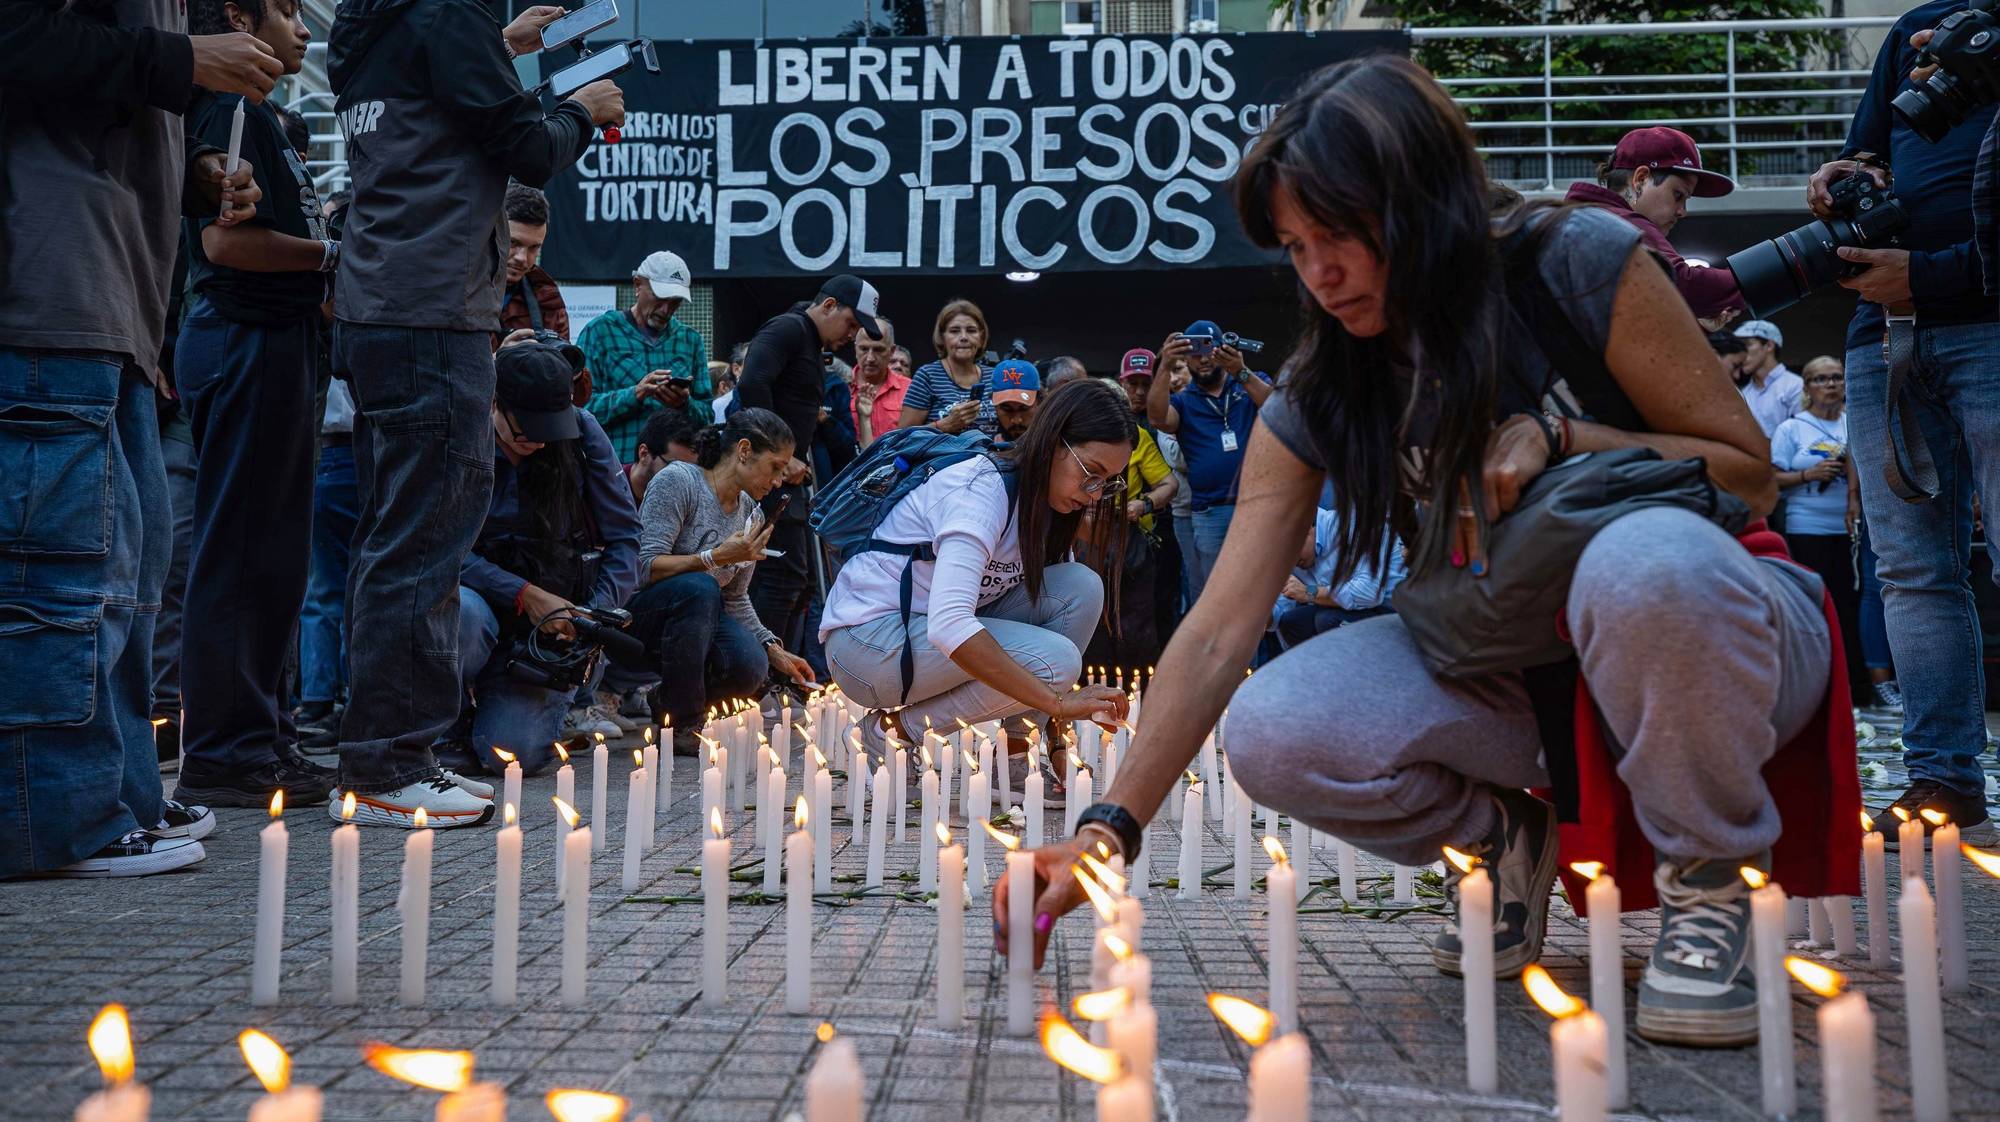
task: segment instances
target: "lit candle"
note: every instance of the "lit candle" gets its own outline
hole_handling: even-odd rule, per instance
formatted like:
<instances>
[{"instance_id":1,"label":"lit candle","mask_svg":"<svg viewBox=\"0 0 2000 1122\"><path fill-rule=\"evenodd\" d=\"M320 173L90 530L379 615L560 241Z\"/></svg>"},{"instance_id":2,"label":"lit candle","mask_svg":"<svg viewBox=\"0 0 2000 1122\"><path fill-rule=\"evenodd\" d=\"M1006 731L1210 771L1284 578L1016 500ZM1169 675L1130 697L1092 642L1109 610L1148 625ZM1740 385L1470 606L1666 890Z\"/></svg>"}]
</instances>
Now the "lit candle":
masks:
<instances>
[{"instance_id":1,"label":"lit candle","mask_svg":"<svg viewBox=\"0 0 2000 1122\"><path fill-rule=\"evenodd\" d=\"M657 784L651 780L659 774L661 755L660 747L649 742L643 750L639 763L648 779L645 789L643 821L641 836L643 850L650 851L654 844L658 813L658 800L659 792ZM650 739L651 728L647 730Z\"/></svg>"},{"instance_id":2,"label":"lit candle","mask_svg":"<svg viewBox=\"0 0 2000 1122\"><path fill-rule=\"evenodd\" d=\"M952 805L956 766L956 758L945 738L934 734L928 734L936 737L937 767L939 774L939 799L937 815L933 821L942 821L950 818L949 809Z\"/></svg>"},{"instance_id":3,"label":"lit candle","mask_svg":"<svg viewBox=\"0 0 2000 1122\"><path fill-rule=\"evenodd\" d=\"M554 870L556 891L559 901L565 897L565 843L573 827L573 822L570 817L557 813L556 848ZM576 800L574 792L574 772L566 749L559 741L554 747L563 764L557 769L555 798L565 805L574 807Z\"/></svg>"},{"instance_id":4,"label":"lit candle","mask_svg":"<svg viewBox=\"0 0 2000 1122\"><path fill-rule=\"evenodd\" d=\"M760 747L756 753L753 788L754 798L754 824L752 848L761 851L765 857L773 857L773 851L768 848L773 819L783 810L770 796L769 777L773 770L774 751L767 747Z\"/></svg>"},{"instance_id":5,"label":"lit candle","mask_svg":"<svg viewBox=\"0 0 2000 1122\"><path fill-rule=\"evenodd\" d=\"M1786 952L1786 895L1763 871L1746 865L1739 872L1752 889L1752 952L1757 992L1759 1020L1759 1050L1763 1112L1765 1116L1788 1116L1796 1111L1796 1087L1790 993L1783 962Z\"/></svg>"},{"instance_id":6,"label":"lit candle","mask_svg":"<svg viewBox=\"0 0 2000 1122\"><path fill-rule=\"evenodd\" d=\"M1447 846L1442 852L1464 874L1458 883L1460 915L1459 936L1461 945L1460 964L1464 993L1468 1086L1476 1092L1492 1093L1497 1090L1496 1000L1493 943L1493 889L1491 879L1477 859Z\"/></svg>"},{"instance_id":7,"label":"lit candle","mask_svg":"<svg viewBox=\"0 0 2000 1122\"><path fill-rule=\"evenodd\" d=\"M986 804L982 805L975 803L972 809L967 812L968 822L972 818L1004 813L1004 791L1007 781L1004 774L998 777L998 783L993 781L993 767L995 756L993 740L970 729L969 731L978 738L979 745L978 762L978 773L987 778L986 788L988 797ZM996 793L1002 797L1002 806L997 810L993 805Z\"/></svg>"},{"instance_id":8,"label":"lit candle","mask_svg":"<svg viewBox=\"0 0 2000 1122\"><path fill-rule=\"evenodd\" d=\"M731 843L723 833L720 810L711 810L709 826L711 836L703 842L701 876L703 896L703 925L702 991L704 1004L712 1008L721 1005L727 998L727 957L729 882Z\"/></svg>"},{"instance_id":9,"label":"lit candle","mask_svg":"<svg viewBox=\"0 0 2000 1122\"><path fill-rule=\"evenodd\" d=\"M1606 1055L1608 1033L1605 1020L1579 1000L1563 991L1540 964L1529 964L1522 973L1523 984L1534 1001L1554 1018L1550 1031L1558 1117L1564 1122L1601 1122L1608 1116L1608 1097Z\"/></svg>"},{"instance_id":10,"label":"lit candle","mask_svg":"<svg viewBox=\"0 0 2000 1122\"><path fill-rule=\"evenodd\" d=\"M621 889L627 893L635 892L638 886L644 843L645 825L652 820L646 806L646 793L652 789L649 777L643 765L644 759L642 750L633 750L635 768L628 774L627 815L621 871Z\"/></svg>"},{"instance_id":11,"label":"lit candle","mask_svg":"<svg viewBox=\"0 0 2000 1122\"><path fill-rule=\"evenodd\" d=\"M811 888L813 845L806 800L802 795L796 802L794 831L785 841L786 908L786 1009L792 1013L806 1013L810 1007L811 985L810 945L811 941Z\"/></svg>"},{"instance_id":12,"label":"lit candle","mask_svg":"<svg viewBox=\"0 0 2000 1122\"><path fill-rule=\"evenodd\" d=\"M1920 876L1906 879L1898 905L1911 1077L1912 1116L1916 1122L1942 1122L1950 1117L1948 1081L1933 902Z\"/></svg>"},{"instance_id":13,"label":"lit candle","mask_svg":"<svg viewBox=\"0 0 2000 1122\"><path fill-rule=\"evenodd\" d=\"M397 1048L371 1042L363 1045L364 1059L370 1067L393 1078L421 1087L446 1093L439 1103L433 1116L434 1122L504 1122L506 1101L505 1090L496 1083L471 1083L474 1060L471 1052Z\"/></svg>"},{"instance_id":14,"label":"lit candle","mask_svg":"<svg viewBox=\"0 0 2000 1122\"><path fill-rule=\"evenodd\" d=\"M147 1122L150 1105L150 1092L146 1087L133 1081L135 1064L127 1012L122 1005L110 1004L102 1008L89 1027L88 1044L101 1072L106 1087L83 1100L74 1114L74 1122Z\"/></svg>"},{"instance_id":15,"label":"lit candle","mask_svg":"<svg viewBox=\"0 0 2000 1122\"><path fill-rule=\"evenodd\" d=\"M1007 918L1008 926L1007 1003L1008 1035L1029 1036L1034 1030L1034 999L1033 976L1034 939L1031 923L1035 901L1032 853L1023 848L1010 847L1006 857L1008 884Z\"/></svg>"},{"instance_id":16,"label":"lit candle","mask_svg":"<svg viewBox=\"0 0 2000 1122\"><path fill-rule=\"evenodd\" d=\"M284 1050L273 1038L255 1028L239 1033L238 1042L247 1063L267 1093L251 1105L248 1122L320 1122L324 1097L318 1088L290 1086L291 1062Z\"/></svg>"},{"instance_id":17,"label":"lit candle","mask_svg":"<svg viewBox=\"0 0 2000 1122\"><path fill-rule=\"evenodd\" d=\"M342 798L342 824L331 832L330 927L331 1000L334 1005L358 1004L358 905L359 829L353 822L356 806L355 794L347 791Z\"/></svg>"},{"instance_id":18,"label":"lit candle","mask_svg":"<svg viewBox=\"0 0 2000 1122\"><path fill-rule=\"evenodd\" d=\"M804 1089L806 1122L861 1122L864 1080L855 1047L848 1038L835 1036L831 1025L822 1023L817 1034L823 1046L806 1078Z\"/></svg>"},{"instance_id":19,"label":"lit candle","mask_svg":"<svg viewBox=\"0 0 2000 1122\"><path fill-rule=\"evenodd\" d=\"M1912 878L1923 880L1925 839L1923 821L1911 815L1899 805L1891 808L1900 821L1898 828L1900 875L1905 882Z\"/></svg>"},{"instance_id":20,"label":"lit candle","mask_svg":"<svg viewBox=\"0 0 2000 1122\"><path fill-rule=\"evenodd\" d=\"M968 756L968 775L964 789L968 834L967 859L973 891L983 891L987 886L984 849L984 832L970 828L972 822L989 811L991 804L988 789L988 773L984 770L971 770L971 760Z\"/></svg>"},{"instance_id":21,"label":"lit candle","mask_svg":"<svg viewBox=\"0 0 2000 1122\"><path fill-rule=\"evenodd\" d=\"M1026 777L1023 784L1024 842L1030 848L1039 847L1045 839L1043 827L1044 811L1044 790L1045 782L1041 772L1040 761L1032 738L1028 750L1028 765Z\"/></svg>"},{"instance_id":22,"label":"lit candle","mask_svg":"<svg viewBox=\"0 0 2000 1122\"><path fill-rule=\"evenodd\" d=\"M1336 839L1336 857L1340 894L1344 902L1350 904L1358 902L1358 874L1356 849L1350 842Z\"/></svg>"},{"instance_id":23,"label":"lit candle","mask_svg":"<svg viewBox=\"0 0 2000 1122\"><path fill-rule=\"evenodd\" d=\"M658 784L656 810L663 814L671 812L673 768L674 755L672 749L674 731L670 721L661 725L658 741L662 763L656 778Z\"/></svg>"},{"instance_id":24,"label":"lit candle","mask_svg":"<svg viewBox=\"0 0 2000 1122\"><path fill-rule=\"evenodd\" d=\"M563 862L566 869L563 899L563 931L561 945L561 1001L567 1005L580 1005L585 1001L588 958L588 931L590 884L590 857L593 845L591 835L602 828L597 824L585 827L577 826L578 815L574 808L557 800L559 815L573 827L564 841Z\"/></svg>"},{"instance_id":25,"label":"lit candle","mask_svg":"<svg viewBox=\"0 0 2000 1122\"><path fill-rule=\"evenodd\" d=\"M1194 899L1199 897L1202 871L1203 823L1203 785L1197 782L1190 784L1184 797L1179 876L1181 899Z\"/></svg>"},{"instance_id":26,"label":"lit candle","mask_svg":"<svg viewBox=\"0 0 2000 1122\"><path fill-rule=\"evenodd\" d=\"M275 1005L279 998L288 858L288 835L282 820L284 791L281 787L273 795L269 805L270 823L259 833L260 851L259 882L256 910L251 999L253 1006Z\"/></svg>"},{"instance_id":27,"label":"lit candle","mask_svg":"<svg viewBox=\"0 0 2000 1122\"><path fill-rule=\"evenodd\" d=\"M817 892L831 892L833 888L832 875L832 820L833 810L831 776L824 757L815 749L811 749L819 765L813 776L814 797L812 806L813 811L815 870L814 881Z\"/></svg>"},{"instance_id":28,"label":"lit candle","mask_svg":"<svg viewBox=\"0 0 2000 1122\"><path fill-rule=\"evenodd\" d=\"M503 774L502 805L521 806L522 770L516 754L494 746L493 753L504 765Z\"/></svg>"},{"instance_id":29,"label":"lit candle","mask_svg":"<svg viewBox=\"0 0 2000 1122\"><path fill-rule=\"evenodd\" d=\"M550 1112L558 1122L621 1122L629 1105L628 1101L620 1096L594 1091L571 1089L558 1089L549 1091L544 1100ZM650 1116L644 1116L639 1122L649 1122Z\"/></svg>"},{"instance_id":30,"label":"lit candle","mask_svg":"<svg viewBox=\"0 0 2000 1122\"><path fill-rule=\"evenodd\" d=\"M859 744L859 732L853 735L849 748L845 769L847 802L851 831L850 843L858 849L865 841L865 826L864 803L868 777L867 759Z\"/></svg>"},{"instance_id":31,"label":"lit candle","mask_svg":"<svg viewBox=\"0 0 2000 1122\"><path fill-rule=\"evenodd\" d=\"M414 815L415 828L406 840L398 907L402 916L400 1000L406 1006L420 1006L424 1003L427 967L433 833L427 826L427 814L420 805Z\"/></svg>"},{"instance_id":32,"label":"lit candle","mask_svg":"<svg viewBox=\"0 0 2000 1122\"><path fill-rule=\"evenodd\" d=\"M952 843L948 826L940 820L934 827L939 850L937 1016L940 1027L954 1031L962 1027L964 1020L964 955L965 849Z\"/></svg>"},{"instance_id":33,"label":"lit candle","mask_svg":"<svg viewBox=\"0 0 2000 1122\"><path fill-rule=\"evenodd\" d=\"M1273 835L1265 834L1263 844L1273 863L1267 877L1267 954L1269 966L1269 1004L1281 1034L1295 1033L1297 1027L1297 982L1299 954L1295 883L1298 878L1281 843Z\"/></svg>"},{"instance_id":34,"label":"lit candle","mask_svg":"<svg viewBox=\"0 0 2000 1122\"><path fill-rule=\"evenodd\" d=\"M1863 843L1864 895L1869 937L1869 963L1874 968L1887 970L1892 960L1891 938L1886 899L1885 835L1873 830L1873 820L1862 811Z\"/></svg>"},{"instance_id":35,"label":"lit candle","mask_svg":"<svg viewBox=\"0 0 2000 1122\"><path fill-rule=\"evenodd\" d=\"M782 808L785 790L785 774L776 764L775 753L772 753L773 765L765 776L765 804L770 810L766 825L767 829L761 845L763 853L763 880L762 889L766 896L775 897L780 889L780 877L783 866L781 858L782 846Z\"/></svg>"},{"instance_id":36,"label":"lit candle","mask_svg":"<svg viewBox=\"0 0 2000 1122\"><path fill-rule=\"evenodd\" d=\"M1232 775L1230 782L1236 793L1233 824L1233 897L1240 901L1251 900L1254 876L1252 865L1252 809L1250 801L1236 784Z\"/></svg>"},{"instance_id":37,"label":"lit candle","mask_svg":"<svg viewBox=\"0 0 2000 1122\"><path fill-rule=\"evenodd\" d=\"M1096 1083L1095 1114L1098 1122L1147 1122L1152 1116L1150 1086L1142 1087L1136 1074L1130 1072L1121 1055L1113 1049L1097 1046L1084 1038L1058 1014L1051 1010L1042 1018L1040 1038L1047 1055L1061 1066Z\"/></svg>"},{"instance_id":38,"label":"lit candle","mask_svg":"<svg viewBox=\"0 0 2000 1122\"><path fill-rule=\"evenodd\" d=\"M1137 953L1123 940L1114 935L1110 940L1115 960L1110 979L1113 986L1130 992L1130 1001L1113 1016L1109 1024L1108 1044L1124 1058L1129 1070L1145 1084L1150 1095L1157 1044L1157 1014L1150 1001L1150 964L1146 957Z\"/></svg>"},{"instance_id":39,"label":"lit candle","mask_svg":"<svg viewBox=\"0 0 2000 1122\"><path fill-rule=\"evenodd\" d=\"M891 801L894 811L892 838L895 843L900 845L905 841L906 835L908 754L905 748L898 746L894 753L894 764L891 775L892 791Z\"/></svg>"},{"instance_id":40,"label":"lit candle","mask_svg":"<svg viewBox=\"0 0 2000 1122\"><path fill-rule=\"evenodd\" d=\"M1960 854L1960 828L1939 811L1925 808L1920 815L1931 822L1932 874L1935 896L1942 989L1944 993L1960 993L1968 989L1968 960L1965 933L1962 884L1963 861Z\"/></svg>"},{"instance_id":41,"label":"lit candle","mask_svg":"<svg viewBox=\"0 0 2000 1122\"><path fill-rule=\"evenodd\" d=\"M1201 769L1200 774L1202 782L1207 784L1206 790L1221 790L1216 784L1217 772L1216 731L1211 731L1204 740L1200 751ZM1222 804L1218 797L1212 808L1212 812L1217 822L1221 821Z\"/></svg>"},{"instance_id":42,"label":"lit candle","mask_svg":"<svg viewBox=\"0 0 2000 1122\"><path fill-rule=\"evenodd\" d=\"M1785 967L1807 988L1828 1000L1816 1010L1822 1069L1823 1109L1827 1122L1876 1122L1878 1115L1875 1069L1875 1022L1865 996L1858 992L1840 994L1845 982L1840 974L1815 961L1788 955Z\"/></svg>"},{"instance_id":43,"label":"lit candle","mask_svg":"<svg viewBox=\"0 0 2000 1122\"><path fill-rule=\"evenodd\" d=\"M702 772L702 793L701 820L706 821L711 810L721 809L725 805L724 776L721 764L722 754L727 750L719 747L711 747L709 751L709 765Z\"/></svg>"},{"instance_id":44,"label":"lit candle","mask_svg":"<svg viewBox=\"0 0 2000 1122\"><path fill-rule=\"evenodd\" d=\"M921 842L919 872L919 892L935 892L937 885L937 841L934 828L939 819L940 776L933 768L926 767L921 780Z\"/></svg>"},{"instance_id":45,"label":"lit candle","mask_svg":"<svg viewBox=\"0 0 2000 1122\"><path fill-rule=\"evenodd\" d=\"M602 733L598 733L592 753L592 796L590 820L592 824L592 853L601 852L607 843L605 824L608 820L608 797L609 751Z\"/></svg>"},{"instance_id":46,"label":"lit candle","mask_svg":"<svg viewBox=\"0 0 2000 1122\"><path fill-rule=\"evenodd\" d=\"M1589 928L1591 1007L1606 1025L1605 1076L1606 1106L1611 1109L1624 1109L1628 1098L1627 1059L1623 1029L1625 996L1621 940L1622 894L1613 877L1607 873L1602 862L1573 863L1570 868L1589 880L1585 899Z\"/></svg>"},{"instance_id":47,"label":"lit candle","mask_svg":"<svg viewBox=\"0 0 2000 1122\"><path fill-rule=\"evenodd\" d=\"M887 820L891 810L889 803L891 785L888 765L886 761L875 770L870 789L870 815L867 858L864 885L871 888L880 886L884 883L886 852Z\"/></svg>"},{"instance_id":48,"label":"lit candle","mask_svg":"<svg viewBox=\"0 0 2000 1122\"><path fill-rule=\"evenodd\" d=\"M1310 1052L1302 1035L1295 1032L1272 1038L1276 1017L1244 999L1213 992L1206 998L1210 1009L1222 1022L1252 1047L1248 1093L1247 1122L1306 1122L1310 1117Z\"/></svg>"},{"instance_id":49,"label":"lit candle","mask_svg":"<svg viewBox=\"0 0 2000 1122\"><path fill-rule=\"evenodd\" d=\"M513 1005L517 999L517 981L521 864L523 840L522 831L517 822L517 807L513 802L503 803L503 827L496 835L496 873L491 990L492 1001L497 1005Z\"/></svg>"}]
</instances>

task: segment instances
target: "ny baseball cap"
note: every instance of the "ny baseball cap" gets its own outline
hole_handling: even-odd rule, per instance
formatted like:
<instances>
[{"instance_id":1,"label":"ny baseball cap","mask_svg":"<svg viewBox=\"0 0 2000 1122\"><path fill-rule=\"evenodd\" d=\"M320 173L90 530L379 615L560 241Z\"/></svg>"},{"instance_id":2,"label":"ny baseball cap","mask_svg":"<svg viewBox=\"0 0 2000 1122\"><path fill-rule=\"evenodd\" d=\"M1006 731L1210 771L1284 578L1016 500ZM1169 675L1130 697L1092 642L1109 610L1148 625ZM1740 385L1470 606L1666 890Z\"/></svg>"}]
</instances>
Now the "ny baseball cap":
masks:
<instances>
[{"instance_id":1,"label":"ny baseball cap","mask_svg":"<svg viewBox=\"0 0 2000 1122\"><path fill-rule=\"evenodd\" d=\"M578 439L580 432L573 397L572 381L577 369L561 347L540 343L524 343L504 348L495 355L496 401L513 419L524 439L541 444Z\"/></svg>"},{"instance_id":2,"label":"ny baseball cap","mask_svg":"<svg viewBox=\"0 0 2000 1122\"><path fill-rule=\"evenodd\" d=\"M1196 321L1181 333L1185 336L1204 336L1219 340L1223 333L1217 324L1212 321L1202 319Z\"/></svg>"},{"instance_id":3,"label":"ny baseball cap","mask_svg":"<svg viewBox=\"0 0 2000 1122\"><path fill-rule=\"evenodd\" d=\"M852 275L842 274L829 279L820 289L819 297L830 297L852 309L861 328L873 339L883 339L883 332L875 317L879 312L879 293L873 285Z\"/></svg>"},{"instance_id":4,"label":"ny baseball cap","mask_svg":"<svg viewBox=\"0 0 2000 1122\"><path fill-rule=\"evenodd\" d=\"M1141 377L1151 378L1154 374L1157 357L1154 352L1144 348L1137 348L1127 351L1121 360L1119 377L1121 381Z\"/></svg>"},{"instance_id":5,"label":"ny baseball cap","mask_svg":"<svg viewBox=\"0 0 2000 1122\"><path fill-rule=\"evenodd\" d=\"M1734 331L1734 335L1740 338L1756 338L1770 342L1773 346L1783 347L1783 334L1776 325L1766 320L1751 320L1738 325Z\"/></svg>"},{"instance_id":6,"label":"ny baseball cap","mask_svg":"<svg viewBox=\"0 0 2000 1122\"><path fill-rule=\"evenodd\" d=\"M1010 403L1034 405L1041 387L1040 375L1032 364L1022 360L1007 360L994 367L989 377L989 396L995 405Z\"/></svg>"},{"instance_id":7,"label":"ny baseball cap","mask_svg":"<svg viewBox=\"0 0 2000 1122\"><path fill-rule=\"evenodd\" d=\"M1726 175L1702 168L1696 143L1688 134L1664 125L1631 130L1618 141L1609 163L1613 169L1628 170L1644 167L1657 171L1667 171L1688 174L1695 179L1694 194L1699 197L1718 197L1731 194L1736 184Z\"/></svg>"},{"instance_id":8,"label":"ny baseball cap","mask_svg":"<svg viewBox=\"0 0 2000 1122\"><path fill-rule=\"evenodd\" d=\"M667 251L657 251L646 257L634 271L634 275L647 280L656 298L663 299L689 299L691 273L684 260L677 254Z\"/></svg>"}]
</instances>

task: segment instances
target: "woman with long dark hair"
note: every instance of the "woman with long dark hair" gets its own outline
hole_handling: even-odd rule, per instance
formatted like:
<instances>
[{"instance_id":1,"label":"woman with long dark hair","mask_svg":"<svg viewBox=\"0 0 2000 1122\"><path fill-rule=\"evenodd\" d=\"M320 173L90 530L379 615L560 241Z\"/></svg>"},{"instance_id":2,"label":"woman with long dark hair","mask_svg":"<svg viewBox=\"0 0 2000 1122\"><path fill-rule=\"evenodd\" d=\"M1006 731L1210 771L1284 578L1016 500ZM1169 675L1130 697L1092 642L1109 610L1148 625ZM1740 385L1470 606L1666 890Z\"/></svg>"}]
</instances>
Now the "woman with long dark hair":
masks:
<instances>
[{"instance_id":1,"label":"woman with long dark hair","mask_svg":"<svg viewBox=\"0 0 2000 1122\"><path fill-rule=\"evenodd\" d=\"M821 630L832 678L848 695L872 710L863 725L864 747L879 755L886 724L919 731L927 724L946 728L1037 712L1061 720L1123 715L1123 696L1105 687L1071 690L1106 599L1103 581L1085 564L1064 560L1074 546L1083 512L1093 510L1094 547L1115 556L1122 545L1122 480L1136 432L1122 394L1106 384L1087 379L1064 386L1042 399L1027 432L1007 449L950 464L901 499L881 520L875 536L889 542L932 545L935 561L867 551L848 558L828 595ZM906 628L899 592L905 566L911 566L913 594ZM907 646L915 667L906 691L901 670Z\"/></svg>"},{"instance_id":2,"label":"woman with long dark hair","mask_svg":"<svg viewBox=\"0 0 2000 1122\"><path fill-rule=\"evenodd\" d=\"M1602 211L1541 206L1491 213L1487 175L1457 106L1427 73L1404 58L1379 54L1337 65L1309 77L1247 154L1236 181L1238 213L1253 239L1286 252L1300 282L1304 335L1250 442L1236 515L1207 591L1173 637L1147 699L1143 724L1104 801L1085 813L1080 837L1037 854L1041 912L1063 913L1081 898L1068 869L1083 845L1104 841L1130 851L1227 704L1225 740L1234 775L1252 798L1398 863L1428 865L1447 844L1483 860L1495 883L1494 960L1510 976L1539 956L1557 858L1556 810L1526 790L1549 786L1563 751L1583 761L1584 729L1573 746L1544 737L1522 672L1445 679L1427 669L1399 616L1370 619L1318 636L1243 679L1266 621L1244 606L1274 601L1328 479L1340 513L1341 580L1393 530L1408 543L1413 581L1455 566L1488 580L1487 529L1515 509L1524 487L1554 461L1583 453L1644 446L1670 459L1703 458L1710 478L1761 517L1775 501L1767 442L1714 361L1688 308L1630 226ZM1657 862L1651 886L1663 903L1659 938L1638 994L1638 1030L1653 1039L1713 1045L1746 1043L1756 1033L1755 987L1746 961L1748 901L1739 866L1769 867L1781 820L1762 767L1810 727L1825 732L1830 644L1819 579L1804 567L1754 554L1712 522L1676 508L1630 513L1601 529L1575 563L1565 621L1604 731L1617 772ZM1453 924L1434 943L1436 964L1455 973L1461 946ZM1626 871L1626 900L1650 897L1643 872ZM1841 825L1822 814L1797 828L1834 838ZM1557 710L1576 713L1574 680Z\"/></svg>"}]
</instances>

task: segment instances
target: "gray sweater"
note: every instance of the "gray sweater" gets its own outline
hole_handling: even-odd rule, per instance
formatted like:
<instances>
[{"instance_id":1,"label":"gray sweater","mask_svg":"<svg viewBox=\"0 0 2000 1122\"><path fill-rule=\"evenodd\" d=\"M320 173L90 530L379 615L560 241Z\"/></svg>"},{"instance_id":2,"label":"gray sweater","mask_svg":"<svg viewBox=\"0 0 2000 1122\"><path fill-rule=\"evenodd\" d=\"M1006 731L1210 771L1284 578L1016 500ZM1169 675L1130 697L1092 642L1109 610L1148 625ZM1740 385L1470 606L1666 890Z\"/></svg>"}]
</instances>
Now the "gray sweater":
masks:
<instances>
[{"instance_id":1,"label":"gray sweater","mask_svg":"<svg viewBox=\"0 0 2000 1122\"><path fill-rule=\"evenodd\" d=\"M762 512L749 494L740 492L733 512L725 513L704 472L694 464L675 462L660 471L648 485L640 510L641 527L639 558L642 584L652 583L648 576L655 557L690 555L715 547L744 527L753 517L761 522ZM764 644L777 639L762 623L749 600L748 592L755 561L717 567L712 573L701 574L715 578L724 594L724 612Z\"/></svg>"}]
</instances>

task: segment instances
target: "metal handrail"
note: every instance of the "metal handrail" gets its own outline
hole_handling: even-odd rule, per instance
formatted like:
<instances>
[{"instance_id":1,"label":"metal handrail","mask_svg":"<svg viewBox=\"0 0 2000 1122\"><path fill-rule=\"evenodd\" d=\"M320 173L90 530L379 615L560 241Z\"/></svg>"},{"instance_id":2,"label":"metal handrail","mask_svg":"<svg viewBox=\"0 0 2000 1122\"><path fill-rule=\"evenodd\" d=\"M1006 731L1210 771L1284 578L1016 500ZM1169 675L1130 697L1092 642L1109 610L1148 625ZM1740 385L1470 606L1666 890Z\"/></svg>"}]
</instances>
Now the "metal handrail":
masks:
<instances>
[{"instance_id":1,"label":"metal handrail","mask_svg":"<svg viewBox=\"0 0 2000 1122\"><path fill-rule=\"evenodd\" d=\"M1480 27L1406 28L1412 38L1419 40L1459 38L1563 38L1666 34L1707 34L1729 32L1811 32L1831 30L1856 30L1892 26L1898 16L1868 16L1791 19L1685 21L1612 24L1535 25Z\"/></svg>"}]
</instances>

